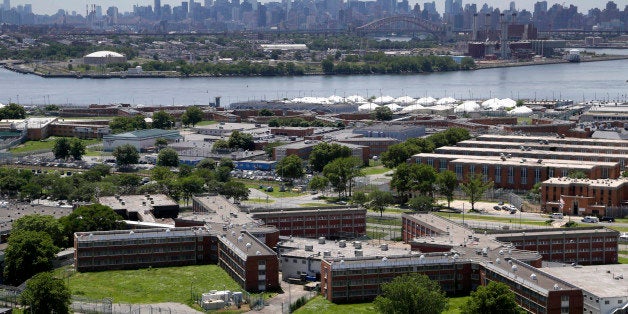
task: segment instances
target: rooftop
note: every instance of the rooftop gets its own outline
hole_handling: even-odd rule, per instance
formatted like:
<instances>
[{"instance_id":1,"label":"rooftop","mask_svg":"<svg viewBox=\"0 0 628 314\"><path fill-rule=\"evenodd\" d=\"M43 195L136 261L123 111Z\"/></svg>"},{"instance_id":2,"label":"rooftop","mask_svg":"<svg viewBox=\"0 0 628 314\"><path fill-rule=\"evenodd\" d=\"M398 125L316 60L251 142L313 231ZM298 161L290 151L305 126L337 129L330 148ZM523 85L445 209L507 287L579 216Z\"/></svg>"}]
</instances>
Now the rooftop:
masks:
<instances>
[{"instance_id":1,"label":"rooftop","mask_svg":"<svg viewBox=\"0 0 628 314\"><path fill-rule=\"evenodd\" d=\"M320 260L324 258L343 258L356 257L356 250L365 257L374 257L393 256L410 254L410 245L392 242L385 242L382 244L372 241L368 242L362 241L346 241L342 240L338 241L300 238L292 238L279 242L277 246L282 256L299 257L305 258L310 257L316 260Z\"/></svg>"},{"instance_id":2,"label":"rooftop","mask_svg":"<svg viewBox=\"0 0 628 314\"><path fill-rule=\"evenodd\" d=\"M628 290L625 288L628 287L628 264L616 264L612 265L579 266L575 268L570 266L561 267L541 268L540 271L563 280L568 281L572 284L581 289L600 298L617 297L628 297Z\"/></svg>"},{"instance_id":3,"label":"rooftop","mask_svg":"<svg viewBox=\"0 0 628 314\"><path fill-rule=\"evenodd\" d=\"M623 185L628 183L628 178L610 179L577 179L562 177L560 178L551 178L543 182L543 184L562 185L569 185L574 184L587 185L593 187L608 187L617 188Z\"/></svg>"},{"instance_id":4,"label":"rooftop","mask_svg":"<svg viewBox=\"0 0 628 314\"><path fill-rule=\"evenodd\" d=\"M193 200L199 203L210 212L195 211L194 213L187 213L180 215L180 218L185 219L191 219L196 221L200 221L216 223L242 225L253 222L253 219L245 213L241 212L239 207L231 203L224 196L218 195L213 196L199 196L193 197Z\"/></svg>"},{"instance_id":5,"label":"rooftop","mask_svg":"<svg viewBox=\"0 0 628 314\"><path fill-rule=\"evenodd\" d=\"M178 131L174 130L150 129L140 130L123 133L118 134L106 135L104 137L115 138L147 138L164 136L173 137L171 136L181 137Z\"/></svg>"},{"instance_id":6,"label":"rooftop","mask_svg":"<svg viewBox=\"0 0 628 314\"><path fill-rule=\"evenodd\" d=\"M532 136L510 135L481 135L477 137L477 141L499 141L500 139L509 140L519 141L522 143L535 142L537 143L542 140L551 143L559 143L568 141L569 142L581 143L585 145L591 145L593 146L600 145L600 143L624 143L627 141L615 140L601 140L581 138L561 138L550 136Z\"/></svg>"}]
</instances>

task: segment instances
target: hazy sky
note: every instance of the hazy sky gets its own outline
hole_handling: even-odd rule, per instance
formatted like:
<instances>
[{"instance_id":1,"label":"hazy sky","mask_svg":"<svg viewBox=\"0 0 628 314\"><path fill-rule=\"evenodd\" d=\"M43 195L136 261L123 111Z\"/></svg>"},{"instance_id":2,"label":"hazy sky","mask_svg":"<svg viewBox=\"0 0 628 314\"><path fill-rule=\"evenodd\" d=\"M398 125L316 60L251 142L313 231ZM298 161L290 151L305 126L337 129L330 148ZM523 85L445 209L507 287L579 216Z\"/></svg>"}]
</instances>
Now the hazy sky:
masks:
<instances>
[{"instance_id":1,"label":"hazy sky","mask_svg":"<svg viewBox=\"0 0 628 314\"><path fill-rule=\"evenodd\" d=\"M153 5L154 0L11 0L11 6L14 7L19 4L32 3L35 14L50 14L54 13L59 9L64 9L70 11L75 10L84 15L86 4L94 4L102 6L104 12L108 6L117 6L122 11L131 11L134 4L145 6L146 5ZM609 0L568 0L564 1L556 0L547 0L549 8L554 3L574 4L579 7L579 12L586 13L590 8L595 7L603 8ZM475 3L481 6L485 3L498 8L503 9L507 8L511 0L463 0L463 6L467 3ZM517 10L526 9L532 12L533 4L539 0L516 0ZM184 0L162 0L161 4L179 5ZM621 10L628 4L628 0L613 0ZM444 6L445 0L434 0L437 4L437 10L442 13ZM427 0L409 0L410 4L418 3L421 5ZM280 2L280 0L261 0L261 3L275 1ZM203 3L203 0L196 0L194 1Z\"/></svg>"}]
</instances>

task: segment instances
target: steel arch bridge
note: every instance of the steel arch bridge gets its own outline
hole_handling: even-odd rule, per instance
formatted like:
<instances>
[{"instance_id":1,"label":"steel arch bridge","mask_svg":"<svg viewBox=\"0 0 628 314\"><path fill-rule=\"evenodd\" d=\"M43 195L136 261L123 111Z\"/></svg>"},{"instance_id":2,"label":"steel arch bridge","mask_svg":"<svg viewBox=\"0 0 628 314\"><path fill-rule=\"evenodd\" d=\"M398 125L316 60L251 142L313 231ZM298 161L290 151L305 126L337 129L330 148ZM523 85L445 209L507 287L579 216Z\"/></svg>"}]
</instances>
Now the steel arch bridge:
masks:
<instances>
[{"instance_id":1,"label":"steel arch bridge","mask_svg":"<svg viewBox=\"0 0 628 314\"><path fill-rule=\"evenodd\" d=\"M356 28L355 30L359 33L369 33L385 31L423 31L432 34L441 39L449 38L451 34L451 28L447 25L440 25L425 19L418 18L412 15L396 15L376 20Z\"/></svg>"}]
</instances>

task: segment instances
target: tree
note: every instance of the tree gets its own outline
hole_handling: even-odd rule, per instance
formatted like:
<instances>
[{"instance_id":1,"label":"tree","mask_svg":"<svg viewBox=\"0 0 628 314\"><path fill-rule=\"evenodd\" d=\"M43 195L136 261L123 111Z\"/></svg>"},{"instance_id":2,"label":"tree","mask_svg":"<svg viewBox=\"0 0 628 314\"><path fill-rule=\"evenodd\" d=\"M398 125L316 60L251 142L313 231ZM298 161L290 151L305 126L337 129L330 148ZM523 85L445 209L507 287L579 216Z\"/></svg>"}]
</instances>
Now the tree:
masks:
<instances>
[{"instance_id":1,"label":"tree","mask_svg":"<svg viewBox=\"0 0 628 314\"><path fill-rule=\"evenodd\" d=\"M5 119L25 119L26 117L26 111L23 106L13 103L11 103L6 106L2 108L0 108L0 120Z\"/></svg>"},{"instance_id":2,"label":"tree","mask_svg":"<svg viewBox=\"0 0 628 314\"><path fill-rule=\"evenodd\" d=\"M334 65L333 58L330 56L322 61L321 63L321 67L324 74L333 74L334 70Z\"/></svg>"},{"instance_id":3,"label":"tree","mask_svg":"<svg viewBox=\"0 0 628 314\"><path fill-rule=\"evenodd\" d=\"M259 116L273 116L275 115L274 112L268 109L265 108L261 110L260 109Z\"/></svg>"},{"instance_id":4,"label":"tree","mask_svg":"<svg viewBox=\"0 0 628 314\"><path fill-rule=\"evenodd\" d=\"M178 154L174 149L170 148L167 148L162 150L158 153L157 160L157 166L173 167L177 167L179 164L179 158Z\"/></svg>"},{"instance_id":5,"label":"tree","mask_svg":"<svg viewBox=\"0 0 628 314\"><path fill-rule=\"evenodd\" d=\"M223 184L220 190L220 193L228 198L234 198L234 201L247 200L250 192L244 183L234 181L230 181Z\"/></svg>"},{"instance_id":6,"label":"tree","mask_svg":"<svg viewBox=\"0 0 628 314\"><path fill-rule=\"evenodd\" d=\"M364 204L368 202L368 196L363 192L359 191L354 193L351 199L351 202L360 206L364 206Z\"/></svg>"},{"instance_id":7,"label":"tree","mask_svg":"<svg viewBox=\"0 0 628 314\"><path fill-rule=\"evenodd\" d=\"M125 167L129 165L138 163L139 159L139 153L137 149L133 146L129 144L125 144L115 148L112 154L116 159L116 164L120 166Z\"/></svg>"},{"instance_id":8,"label":"tree","mask_svg":"<svg viewBox=\"0 0 628 314\"><path fill-rule=\"evenodd\" d=\"M482 176L478 174L473 174L469 176L468 181L462 184L461 187L462 191L468 196L472 207L471 210L475 212L474 204L483 196L484 192L492 186L493 182L484 182Z\"/></svg>"},{"instance_id":9,"label":"tree","mask_svg":"<svg viewBox=\"0 0 628 314\"><path fill-rule=\"evenodd\" d=\"M392 120L393 116L393 112L392 111L389 107L384 106L380 106L375 109L373 113L373 117L377 120L382 121L387 121Z\"/></svg>"},{"instance_id":10,"label":"tree","mask_svg":"<svg viewBox=\"0 0 628 314\"><path fill-rule=\"evenodd\" d=\"M408 197L412 195L412 192L417 191L424 195L432 196L437 174L433 167L423 164L409 164L406 163L399 165L393 174L390 185L395 189L404 200Z\"/></svg>"},{"instance_id":11,"label":"tree","mask_svg":"<svg viewBox=\"0 0 628 314\"><path fill-rule=\"evenodd\" d=\"M75 232L102 231L114 230L121 229L123 226L122 217L114 212L112 208L99 204L93 204L91 205L80 206L67 216L61 218L60 221L63 226L67 236L70 241L73 242L73 237Z\"/></svg>"},{"instance_id":12,"label":"tree","mask_svg":"<svg viewBox=\"0 0 628 314\"><path fill-rule=\"evenodd\" d=\"M382 294L375 299L374 304L377 310L384 314L395 313L405 313L410 314L414 313L429 314L439 314L445 310L448 306L448 301L444 293L437 282L430 280L428 276L414 273L395 277L391 282L382 284Z\"/></svg>"},{"instance_id":13,"label":"tree","mask_svg":"<svg viewBox=\"0 0 628 314\"><path fill-rule=\"evenodd\" d=\"M399 143L390 146L386 151L382 153L381 158L383 164L387 167L392 169L400 165L405 163L411 156L420 152L418 147L404 143Z\"/></svg>"},{"instance_id":14,"label":"tree","mask_svg":"<svg viewBox=\"0 0 628 314\"><path fill-rule=\"evenodd\" d=\"M12 227L12 232L31 231L40 232L44 232L49 235L55 245L59 247L64 247L67 242L67 240L64 233L63 226L57 219L50 215L45 215L33 214L24 216L14 221Z\"/></svg>"},{"instance_id":15,"label":"tree","mask_svg":"<svg viewBox=\"0 0 628 314\"><path fill-rule=\"evenodd\" d=\"M520 107L525 105L525 101L523 99L519 99L516 101L516 105L515 105L516 107Z\"/></svg>"},{"instance_id":16,"label":"tree","mask_svg":"<svg viewBox=\"0 0 628 314\"><path fill-rule=\"evenodd\" d=\"M152 117L153 120L152 125L153 128L162 129L169 129L174 126L174 118L168 113L162 110L161 111L155 112Z\"/></svg>"},{"instance_id":17,"label":"tree","mask_svg":"<svg viewBox=\"0 0 628 314\"><path fill-rule=\"evenodd\" d=\"M40 198L42 194L42 189L41 185L35 182L30 182L25 185L23 185L20 189L20 198L29 200L36 199Z\"/></svg>"},{"instance_id":18,"label":"tree","mask_svg":"<svg viewBox=\"0 0 628 314\"><path fill-rule=\"evenodd\" d=\"M324 176L319 175L312 177L308 185L309 189L314 190L323 191L328 188L329 183L329 180Z\"/></svg>"},{"instance_id":19,"label":"tree","mask_svg":"<svg viewBox=\"0 0 628 314\"><path fill-rule=\"evenodd\" d=\"M518 305L515 300L515 294L506 284L498 282L492 281L486 286L479 286L476 291L471 292L471 297L467 301L461 312L464 314L486 314L509 313L526 313Z\"/></svg>"},{"instance_id":20,"label":"tree","mask_svg":"<svg viewBox=\"0 0 628 314\"><path fill-rule=\"evenodd\" d=\"M168 140L165 138L157 138L154 145L156 146L158 150L160 150L168 146Z\"/></svg>"},{"instance_id":21,"label":"tree","mask_svg":"<svg viewBox=\"0 0 628 314\"><path fill-rule=\"evenodd\" d=\"M477 67L473 58L469 57L465 57L461 59L460 67L461 69L466 70L474 69Z\"/></svg>"},{"instance_id":22,"label":"tree","mask_svg":"<svg viewBox=\"0 0 628 314\"><path fill-rule=\"evenodd\" d=\"M383 213L386 207L394 202L394 199L391 193L379 190L374 191L369 193L368 197L370 201L371 208L380 212L380 216L383 216Z\"/></svg>"},{"instance_id":23,"label":"tree","mask_svg":"<svg viewBox=\"0 0 628 314\"><path fill-rule=\"evenodd\" d=\"M331 184L338 193L339 197L343 194L350 196L354 178L361 175L360 166L363 162L355 157L347 157L343 158L338 158L326 165L323 169L323 175L328 178Z\"/></svg>"},{"instance_id":24,"label":"tree","mask_svg":"<svg viewBox=\"0 0 628 314\"><path fill-rule=\"evenodd\" d=\"M280 160L276 165L275 172L279 174L283 178L288 178L292 180L297 179L303 177L303 162L299 156L295 155L289 155Z\"/></svg>"},{"instance_id":25,"label":"tree","mask_svg":"<svg viewBox=\"0 0 628 314\"><path fill-rule=\"evenodd\" d=\"M212 146L212 152L215 152L223 150L229 149L229 144L227 141L220 139L216 141L215 141Z\"/></svg>"},{"instance_id":26,"label":"tree","mask_svg":"<svg viewBox=\"0 0 628 314\"><path fill-rule=\"evenodd\" d=\"M86 147L83 141L77 138L73 138L70 142L69 153L75 160L81 160L86 151Z\"/></svg>"},{"instance_id":27,"label":"tree","mask_svg":"<svg viewBox=\"0 0 628 314\"><path fill-rule=\"evenodd\" d=\"M584 179L588 178L588 177L584 171L580 170L570 170L567 176L568 178L577 179Z\"/></svg>"},{"instance_id":28,"label":"tree","mask_svg":"<svg viewBox=\"0 0 628 314\"><path fill-rule=\"evenodd\" d=\"M53 266L52 262L60 248L55 246L51 237L46 232L25 230L26 231L12 232L8 241L8 246L5 252L5 264L4 275L6 280L9 284L18 285L37 273L51 270Z\"/></svg>"},{"instance_id":29,"label":"tree","mask_svg":"<svg viewBox=\"0 0 628 314\"><path fill-rule=\"evenodd\" d=\"M310 153L309 162L312 170L317 172L321 172L326 165L332 161L337 158L346 157L350 157L352 154L350 148L336 143L330 144L323 142L316 145L312 148L312 152Z\"/></svg>"},{"instance_id":30,"label":"tree","mask_svg":"<svg viewBox=\"0 0 628 314\"><path fill-rule=\"evenodd\" d=\"M195 125L203 120L203 112L199 107L195 106L189 106L191 107L187 107L185 113L184 113L187 117L187 124L191 124L192 126L196 126Z\"/></svg>"},{"instance_id":31,"label":"tree","mask_svg":"<svg viewBox=\"0 0 628 314\"><path fill-rule=\"evenodd\" d=\"M436 184L438 190L442 195L446 197L448 204L448 209L450 206L450 204L453 199L455 189L459 186L459 181L458 183L457 177L455 173L449 170L445 170L437 175Z\"/></svg>"},{"instance_id":32,"label":"tree","mask_svg":"<svg viewBox=\"0 0 628 314\"><path fill-rule=\"evenodd\" d=\"M425 211L423 212L431 211L433 207L434 203L434 199L430 196L422 195L418 195L408 200L408 205L412 210L417 211Z\"/></svg>"},{"instance_id":33,"label":"tree","mask_svg":"<svg viewBox=\"0 0 628 314\"><path fill-rule=\"evenodd\" d=\"M229 148L247 150L254 150L255 146L252 135L247 133L243 133L239 131L233 131L228 140L228 144Z\"/></svg>"},{"instance_id":34,"label":"tree","mask_svg":"<svg viewBox=\"0 0 628 314\"><path fill-rule=\"evenodd\" d=\"M271 142L273 143L268 143L264 148L264 150L269 158L272 159L274 159L274 148L286 144L283 142Z\"/></svg>"},{"instance_id":35,"label":"tree","mask_svg":"<svg viewBox=\"0 0 628 314\"><path fill-rule=\"evenodd\" d=\"M56 139L54 144L53 151L53 152L55 159L65 159L70 156L70 142L68 138L62 137Z\"/></svg>"},{"instance_id":36,"label":"tree","mask_svg":"<svg viewBox=\"0 0 628 314\"><path fill-rule=\"evenodd\" d=\"M203 193L203 189L205 181L201 178L196 176L188 176L179 180L182 193L187 205L190 198L195 194Z\"/></svg>"},{"instance_id":37,"label":"tree","mask_svg":"<svg viewBox=\"0 0 628 314\"><path fill-rule=\"evenodd\" d=\"M199 169L207 169L212 170L216 168L216 162L213 160L208 158L204 158L206 159L203 159L196 164L196 168Z\"/></svg>"},{"instance_id":38,"label":"tree","mask_svg":"<svg viewBox=\"0 0 628 314\"><path fill-rule=\"evenodd\" d=\"M20 296L20 302L24 305L30 306L30 312L38 314L55 313L70 313L71 294L63 279L55 278L53 274L49 272L44 272L36 275L27 281L25 289Z\"/></svg>"}]
</instances>

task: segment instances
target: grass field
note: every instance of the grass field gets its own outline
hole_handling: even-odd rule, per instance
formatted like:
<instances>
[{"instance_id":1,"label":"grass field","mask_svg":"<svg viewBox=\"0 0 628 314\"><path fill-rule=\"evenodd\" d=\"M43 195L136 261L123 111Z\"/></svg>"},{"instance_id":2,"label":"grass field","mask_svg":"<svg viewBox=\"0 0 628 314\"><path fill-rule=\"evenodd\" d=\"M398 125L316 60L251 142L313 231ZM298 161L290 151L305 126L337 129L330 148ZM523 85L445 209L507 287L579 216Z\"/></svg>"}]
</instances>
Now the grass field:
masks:
<instances>
[{"instance_id":1,"label":"grass field","mask_svg":"<svg viewBox=\"0 0 628 314\"><path fill-rule=\"evenodd\" d=\"M460 297L448 298L449 302L449 306L448 310L444 311L443 314L459 314L467 301L470 297L471 296L463 296L465 297Z\"/></svg>"},{"instance_id":2,"label":"grass field","mask_svg":"<svg viewBox=\"0 0 628 314\"><path fill-rule=\"evenodd\" d=\"M191 292L198 293L214 290L224 290L241 291L242 289L226 272L216 265L203 265L199 266L174 267L133 270L80 273L72 272L68 280L66 273L68 268L61 268L55 273L69 283L71 294L94 298L112 298L113 302L140 303L176 302L186 304L191 304Z\"/></svg>"},{"instance_id":3,"label":"grass field","mask_svg":"<svg viewBox=\"0 0 628 314\"><path fill-rule=\"evenodd\" d=\"M618 257L618 262L621 264L628 264L628 258L624 257L620 257L622 256Z\"/></svg>"},{"instance_id":4,"label":"grass field","mask_svg":"<svg viewBox=\"0 0 628 314\"><path fill-rule=\"evenodd\" d=\"M370 216L366 218L367 223L383 225L397 226L401 226L402 222L400 218L388 219L390 218L383 218Z\"/></svg>"},{"instance_id":5,"label":"grass field","mask_svg":"<svg viewBox=\"0 0 628 314\"><path fill-rule=\"evenodd\" d=\"M280 193L280 184L275 181L261 181L257 180L237 179L237 178L232 180L244 183L247 188L251 188L259 190L268 195L276 198L280 198L300 196L304 195L307 193L299 192L295 192L291 191L291 187L286 186L286 191ZM259 189L260 185L264 187L273 187L273 192L268 192L264 189Z\"/></svg>"},{"instance_id":6,"label":"grass field","mask_svg":"<svg viewBox=\"0 0 628 314\"><path fill-rule=\"evenodd\" d=\"M204 126L216 124L219 122L215 121L202 121L198 123L197 122L196 126Z\"/></svg>"},{"instance_id":7,"label":"grass field","mask_svg":"<svg viewBox=\"0 0 628 314\"><path fill-rule=\"evenodd\" d=\"M251 198L243 202L262 204L271 204L275 202L275 200L273 199L268 199L268 200L264 198Z\"/></svg>"},{"instance_id":8,"label":"grass field","mask_svg":"<svg viewBox=\"0 0 628 314\"><path fill-rule=\"evenodd\" d=\"M506 223L517 223L521 222L521 224L529 225L546 226L550 226L545 221L531 220L519 220L517 215L511 215L514 217L499 217L488 215L466 214L464 216L464 220L481 221L495 222ZM452 213L435 212L434 214L438 215L445 218L458 219L462 219L462 214Z\"/></svg>"},{"instance_id":9,"label":"grass field","mask_svg":"<svg viewBox=\"0 0 628 314\"><path fill-rule=\"evenodd\" d=\"M317 296L309 301L309 302L299 309L293 313L300 314L333 314L340 313L363 314L377 313L374 307L373 303L340 304L342 305L335 304L327 300L321 296Z\"/></svg>"},{"instance_id":10,"label":"grass field","mask_svg":"<svg viewBox=\"0 0 628 314\"><path fill-rule=\"evenodd\" d=\"M367 167L362 169L362 173L366 176L367 175L372 175L385 173L391 170L391 169L385 167L380 165L381 166Z\"/></svg>"},{"instance_id":11,"label":"grass field","mask_svg":"<svg viewBox=\"0 0 628 314\"><path fill-rule=\"evenodd\" d=\"M613 229L620 232L628 232L628 227L626 227L616 226L611 224L606 226L607 227L611 229Z\"/></svg>"},{"instance_id":12,"label":"grass field","mask_svg":"<svg viewBox=\"0 0 628 314\"><path fill-rule=\"evenodd\" d=\"M34 141L28 141L11 149L10 148L10 152L15 153L21 153L33 151L44 150L50 150L54 147L55 141L58 137L50 137L46 140ZM86 146L89 145L96 144L101 142L101 140L95 139L89 139L87 140L83 140L83 142Z\"/></svg>"},{"instance_id":13,"label":"grass field","mask_svg":"<svg viewBox=\"0 0 628 314\"><path fill-rule=\"evenodd\" d=\"M387 234L386 232L376 231L371 229L367 229L366 235L371 239L380 239L386 236Z\"/></svg>"}]
</instances>

